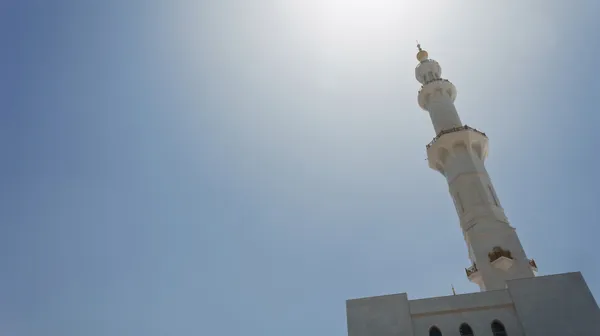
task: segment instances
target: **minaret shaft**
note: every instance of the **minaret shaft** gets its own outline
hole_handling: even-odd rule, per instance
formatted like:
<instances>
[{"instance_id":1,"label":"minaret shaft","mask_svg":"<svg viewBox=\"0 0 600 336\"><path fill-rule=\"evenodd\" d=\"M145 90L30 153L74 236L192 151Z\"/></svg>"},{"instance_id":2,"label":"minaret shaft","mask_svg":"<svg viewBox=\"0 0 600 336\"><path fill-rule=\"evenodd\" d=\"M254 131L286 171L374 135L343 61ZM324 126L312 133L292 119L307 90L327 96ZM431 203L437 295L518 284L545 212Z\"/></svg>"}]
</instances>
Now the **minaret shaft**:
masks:
<instances>
[{"instance_id":1,"label":"minaret shaft","mask_svg":"<svg viewBox=\"0 0 600 336\"><path fill-rule=\"evenodd\" d=\"M505 288L507 280L534 276L535 262L529 260L526 255L514 228L509 223L484 164L488 151L488 139L485 134L471 127L463 125L454 103L457 93L454 85L441 77L441 67L437 62L429 59L427 52L419 48L417 57L420 62L415 71L416 79L423 84L418 96L419 106L429 112L436 135L434 139L427 147L429 166L446 177L450 194L454 202L473 266L466 270L468 278L479 285L482 291Z\"/></svg>"},{"instance_id":2,"label":"minaret shaft","mask_svg":"<svg viewBox=\"0 0 600 336\"><path fill-rule=\"evenodd\" d=\"M462 123L456 109L449 96L438 92L431 97L426 106L433 124L436 134L439 134L443 130L449 129L462 126Z\"/></svg>"}]
</instances>

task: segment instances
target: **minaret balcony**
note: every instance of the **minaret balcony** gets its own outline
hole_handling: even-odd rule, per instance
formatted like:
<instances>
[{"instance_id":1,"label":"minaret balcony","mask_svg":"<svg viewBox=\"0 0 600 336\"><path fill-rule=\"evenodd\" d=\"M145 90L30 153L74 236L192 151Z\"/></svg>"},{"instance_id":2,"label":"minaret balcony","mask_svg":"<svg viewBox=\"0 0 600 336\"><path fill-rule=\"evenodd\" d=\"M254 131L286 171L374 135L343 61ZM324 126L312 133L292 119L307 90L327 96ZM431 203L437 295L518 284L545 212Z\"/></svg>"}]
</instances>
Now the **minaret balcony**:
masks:
<instances>
[{"instance_id":1,"label":"minaret balcony","mask_svg":"<svg viewBox=\"0 0 600 336\"><path fill-rule=\"evenodd\" d=\"M500 269L504 271L508 271L512 266L514 264L514 260L506 257L501 257L491 262L492 266L498 269Z\"/></svg>"},{"instance_id":2,"label":"minaret balcony","mask_svg":"<svg viewBox=\"0 0 600 336\"><path fill-rule=\"evenodd\" d=\"M432 83L436 82L443 83L451 83L449 80L441 78L431 78L424 82L424 83L421 87L419 91L419 93L423 90L426 85Z\"/></svg>"},{"instance_id":3,"label":"minaret balcony","mask_svg":"<svg viewBox=\"0 0 600 336\"><path fill-rule=\"evenodd\" d=\"M470 267L465 269L467 277L469 277L469 278L473 275L479 271L475 263Z\"/></svg>"},{"instance_id":4,"label":"minaret balcony","mask_svg":"<svg viewBox=\"0 0 600 336\"><path fill-rule=\"evenodd\" d=\"M493 267L506 271L512 267L514 260L510 251L509 250L505 250L499 247L495 247L492 252L488 254L489 259Z\"/></svg>"},{"instance_id":5,"label":"minaret balcony","mask_svg":"<svg viewBox=\"0 0 600 336\"><path fill-rule=\"evenodd\" d=\"M434 145L443 135L447 134L461 131L465 130L469 130L477 133L487 138L487 136L485 133L478 130L467 125L463 125L463 126L452 128L447 130L443 130L436 135L431 142L427 145L426 144L426 149L428 149Z\"/></svg>"},{"instance_id":6,"label":"minaret balcony","mask_svg":"<svg viewBox=\"0 0 600 336\"><path fill-rule=\"evenodd\" d=\"M529 264L531 268L534 272L538 272L538 268L536 263L534 259L530 259L529 262Z\"/></svg>"},{"instance_id":7,"label":"minaret balcony","mask_svg":"<svg viewBox=\"0 0 600 336\"><path fill-rule=\"evenodd\" d=\"M475 263L470 267L465 269L465 270L468 280L480 286L484 285L483 284L483 279L480 272Z\"/></svg>"},{"instance_id":8,"label":"minaret balcony","mask_svg":"<svg viewBox=\"0 0 600 336\"><path fill-rule=\"evenodd\" d=\"M485 133L466 125L443 130L438 133L434 139L426 146L429 167L440 172L445 175L444 170L444 166L449 156L453 156L455 152L455 148L465 148L481 160L485 160L488 152L488 139Z\"/></svg>"},{"instance_id":9,"label":"minaret balcony","mask_svg":"<svg viewBox=\"0 0 600 336\"><path fill-rule=\"evenodd\" d=\"M513 259L512 254L509 250L505 250L499 247L494 247L492 251L493 252L488 253L488 255L490 262L494 262L496 260L500 258L505 257L509 259Z\"/></svg>"},{"instance_id":10,"label":"minaret balcony","mask_svg":"<svg viewBox=\"0 0 600 336\"><path fill-rule=\"evenodd\" d=\"M457 93L456 87L449 80L441 78L437 78L428 78L421 87L418 93L418 104L423 110L427 110L427 106L431 99L433 97L437 94L445 95L453 101L456 99Z\"/></svg>"}]
</instances>

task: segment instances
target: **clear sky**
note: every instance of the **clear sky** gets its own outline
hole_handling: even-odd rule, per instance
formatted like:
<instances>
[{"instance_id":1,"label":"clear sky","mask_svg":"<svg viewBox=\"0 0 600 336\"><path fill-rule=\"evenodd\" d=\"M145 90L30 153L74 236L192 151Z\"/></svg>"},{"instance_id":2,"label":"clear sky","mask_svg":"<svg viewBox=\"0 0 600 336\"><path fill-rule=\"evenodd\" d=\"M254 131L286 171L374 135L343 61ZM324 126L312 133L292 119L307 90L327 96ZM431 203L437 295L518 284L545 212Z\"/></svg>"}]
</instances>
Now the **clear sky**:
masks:
<instances>
[{"instance_id":1,"label":"clear sky","mask_svg":"<svg viewBox=\"0 0 600 336\"><path fill-rule=\"evenodd\" d=\"M456 104L464 122L489 134L490 153L487 165L499 197L529 256L536 259L541 275L581 270L596 298L600 298L598 148L600 144L597 70L599 46L598 1L499 1L273 0L165 1L117 0L87 1L7 0L0 2L0 147L3 159L0 168L0 334L9 336L184 335L230 335L267 336L346 335L345 299L403 292L413 299L451 294L451 283L460 294L479 290L463 273L470 263L445 178L427 167L425 145L435 136L428 115L417 107L418 84L414 77L416 38L443 65L443 76L455 83L459 92Z\"/></svg>"}]
</instances>

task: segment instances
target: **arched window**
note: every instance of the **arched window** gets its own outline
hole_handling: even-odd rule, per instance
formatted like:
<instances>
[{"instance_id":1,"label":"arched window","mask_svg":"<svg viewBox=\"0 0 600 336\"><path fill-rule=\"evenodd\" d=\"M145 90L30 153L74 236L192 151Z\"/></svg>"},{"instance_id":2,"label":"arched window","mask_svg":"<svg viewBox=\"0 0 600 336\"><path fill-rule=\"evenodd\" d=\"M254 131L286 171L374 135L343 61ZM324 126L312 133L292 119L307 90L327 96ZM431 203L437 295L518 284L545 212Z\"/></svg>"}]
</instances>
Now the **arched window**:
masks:
<instances>
[{"instance_id":1,"label":"arched window","mask_svg":"<svg viewBox=\"0 0 600 336\"><path fill-rule=\"evenodd\" d=\"M442 336L442 334L440 330L435 326L434 326L430 328L429 332L429 336Z\"/></svg>"},{"instance_id":2,"label":"arched window","mask_svg":"<svg viewBox=\"0 0 600 336\"><path fill-rule=\"evenodd\" d=\"M497 320L496 320L492 322L491 327L493 335L494 336L507 336L507 334L505 328L503 324Z\"/></svg>"},{"instance_id":3,"label":"arched window","mask_svg":"<svg viewBox=\"0 0 600 336\"><path fill-rule=\"evenodd\" d=\"M464 323L460 325L459 331L461 336L473 336L474 334L471 327L468 324Z\"/></svg>"}]
</instances>

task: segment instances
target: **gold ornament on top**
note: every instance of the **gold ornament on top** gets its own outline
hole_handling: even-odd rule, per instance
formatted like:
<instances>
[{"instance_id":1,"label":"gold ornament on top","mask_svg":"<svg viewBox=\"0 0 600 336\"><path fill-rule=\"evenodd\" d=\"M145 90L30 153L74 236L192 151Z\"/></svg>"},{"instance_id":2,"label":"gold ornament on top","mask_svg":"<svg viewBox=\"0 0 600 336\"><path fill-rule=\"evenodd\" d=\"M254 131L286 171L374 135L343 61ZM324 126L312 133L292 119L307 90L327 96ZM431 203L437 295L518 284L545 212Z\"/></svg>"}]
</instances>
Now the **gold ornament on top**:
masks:
<instances>
[{"instance_id":1,"label":"gold ornament on top","mask_svg":"<svg viewBox=\"0 0 600 336\"><path fill-rule=\"evenodd\" d=\"M420 44L419 44L417 40L417 47L419 51L416 56L416 57L419 62L422 62L428 59L428 52L422 49Z\"/></svg>"}]
</instances>

